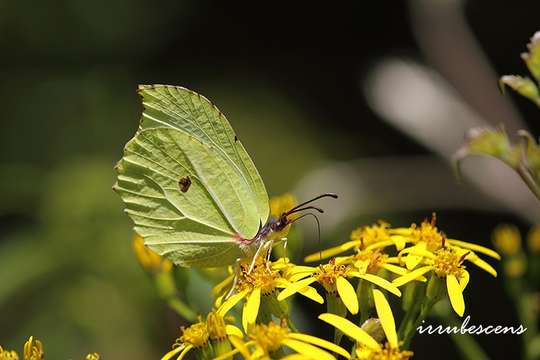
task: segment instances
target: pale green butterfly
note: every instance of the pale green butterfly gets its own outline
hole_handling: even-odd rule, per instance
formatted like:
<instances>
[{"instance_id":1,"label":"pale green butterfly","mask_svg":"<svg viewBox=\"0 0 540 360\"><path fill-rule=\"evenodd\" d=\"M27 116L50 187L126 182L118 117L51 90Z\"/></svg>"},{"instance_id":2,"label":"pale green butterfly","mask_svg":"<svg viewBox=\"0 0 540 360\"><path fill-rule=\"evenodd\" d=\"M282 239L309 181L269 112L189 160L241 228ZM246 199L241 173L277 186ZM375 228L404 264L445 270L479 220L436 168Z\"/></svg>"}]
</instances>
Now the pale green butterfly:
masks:
<instances>
[{"instance_id":1,"label":"pale green butterfly","mask_svg":"<svg viewBox=\"0 0 540 360\"><path fill-rule=\"evenodd\" d=\"M121 197L126 206L125 210L135 223L134 230L144 238L146 245L159 254L182 266L218 267L231 264L242 259L255 259L262 251L271 249L270 233L279 231L292 222L290 214L309 209L322 210L306 204L323 197L338 197L333 194L324 194L293 208L277 217L270 217L268 196L263 182L254 164L224 115L206 98L186 88L164 85L141 85L138 91L142 98L144 109L139 128L133 139L126 144L123 157L116 166L118 177L114 189Z\"/></svg>"}]
</instances>

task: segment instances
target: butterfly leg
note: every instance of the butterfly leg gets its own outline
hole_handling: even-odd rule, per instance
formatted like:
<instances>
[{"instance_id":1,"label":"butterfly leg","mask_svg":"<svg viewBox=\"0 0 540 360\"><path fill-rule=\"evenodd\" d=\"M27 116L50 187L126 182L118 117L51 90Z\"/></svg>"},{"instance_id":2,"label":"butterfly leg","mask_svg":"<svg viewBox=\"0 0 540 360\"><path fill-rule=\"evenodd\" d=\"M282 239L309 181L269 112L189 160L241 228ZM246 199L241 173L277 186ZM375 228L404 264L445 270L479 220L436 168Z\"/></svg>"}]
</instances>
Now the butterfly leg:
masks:
<instances>
[{"instance_id":1,"label":"butterfly leg","mask_svg":"<svg viewBox=\"0 0 540 360\"><path fill-rule=\"evenodd\" d=\"M257 260L261 253L267 245L267 242L261 242L261 243L257 249L254 256L253 257L248 270L248 274L250 274L253 270L255 266Z\"/></svg>"},{"instance_id":2,"label":"butterfly leg","mask_svg":"<svg viewBox=\"0 0 540 360\"><path fill-rule=\"evenodd\" d=\"M275 241L271 240L265 244L268 248L266 256L266 266L268 271L271 272L270 263L272 250L273 248L274 242Z\"/></svg>"},{"instance_id":3,"label":"butterfly leg","mask_svg":"<svg viewBox=\"0 0 540 360\"><path fill-rule=\"evenodd\" d=\"M235 275L234 275L232 284L230 289L224 299L226 300L232 296L237 285L240 274L241 269L240 264L242 259L238 258L235 263L234 268Z\"/></svg>"}]
</instances>

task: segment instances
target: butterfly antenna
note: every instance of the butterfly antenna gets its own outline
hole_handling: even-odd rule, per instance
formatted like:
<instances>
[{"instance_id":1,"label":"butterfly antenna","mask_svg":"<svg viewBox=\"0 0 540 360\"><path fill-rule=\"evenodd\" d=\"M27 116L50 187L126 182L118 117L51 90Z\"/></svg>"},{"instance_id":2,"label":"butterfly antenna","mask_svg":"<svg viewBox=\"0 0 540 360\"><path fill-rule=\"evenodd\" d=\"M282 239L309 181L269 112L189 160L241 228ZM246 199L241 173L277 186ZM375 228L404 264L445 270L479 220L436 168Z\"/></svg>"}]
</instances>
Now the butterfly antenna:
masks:
<instances>
[{"instance_id":1,"label":"butterfly antenna","mask_svg":"<svg viewBox=\"0 0 540 360\"><path fill-rule=\"evenodd\" d=\"M324 193L309 200L297 205L291 209L286 213L285 214L287 215L294 212L298 209L310 203L320 199L322 198L329 197L336 199L338 198L338 195L333 193Z\"/></svg>"},{"instance_id":2,"label":"butterfly antenna","mask_svg":"<svg viewBox=\"0 0 540 360\"><path fill-rule=\"evenodd\" d=\"M291 224L307 216L312 216L315 220L317 224L318 242L319 246L321 243L321 236L320 223L318 217L313 213L306 213L294 219L290 222ZM321 260L322 258L322 252L321 254Z\"/></svg>"},{"instance_id":3,"label":"butterfly antenna","mask_svg":"<svg viewBox=\"0 0 540 360\"><path fill-rule=\"evenodd\" d=\"M320 213L324 213L324 210L318 207L312 206L308 206L300 208L299 208L292 210L290 210L284 214L287 216L290 215L294 213L306 210L315 210Z\"/></svg>"}]
</instances>

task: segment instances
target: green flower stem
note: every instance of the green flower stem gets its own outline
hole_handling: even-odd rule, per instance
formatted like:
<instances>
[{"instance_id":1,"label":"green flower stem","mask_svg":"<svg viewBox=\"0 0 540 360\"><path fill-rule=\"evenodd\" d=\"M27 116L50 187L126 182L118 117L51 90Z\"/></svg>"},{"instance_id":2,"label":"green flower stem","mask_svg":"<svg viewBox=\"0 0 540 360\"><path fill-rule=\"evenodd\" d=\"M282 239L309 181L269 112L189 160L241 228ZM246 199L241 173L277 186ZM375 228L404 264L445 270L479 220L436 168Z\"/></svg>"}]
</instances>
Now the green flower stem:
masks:
<instances>
[{"instance_id":1,"label":"green flower stem","mask_svg":"<svg viewBox=\"0 0 540 360\"><path fill-rule=\"evenodd\" d=\"M408 327L405 331L405 335L403 339L403 349L409 349L412 339L416 333L416 328L420 325L422 321L426 319L435 303L428 300L421 305L421 310L419 316L415 320L410 322Z\"/></svg>"},{"instance_id":2,"label":"green flower stem","mask_svg":"<svg viewBox=\"0 0 540 360\"><path fill-rule=\"evenodd\" d=\"M298 328L295 325L292 320L288 315L285 319L286 319L287 325L293 332L299 332Z\"/></svg>"},{"instance_id":3,"label":"green flower stem","mask_svg":"<svg viewBox=\"0 0 540 360\"><path fill-rule=\"evenodd\" d=\"M536 197L539 201L540 199L540 188L528 171L525 166L524 164L519 164L515 169L525 183Z\"/></svg>"},{"instance_id":4,"label":"green flower stem","mask_svg":"<svg viewBox=\"0 0 540 360\"><path fill-rule=\"evenodd\" d=\"M177 288L173 276L171 272L164 271L160 271L154 275L154 280L155 284L158 294L162 299L166 301L169 306L182 317L187 320L191 322L195 321L197 318L197 314L186 304L179 298Z\"/></svg>"},{"instance_id":5,"label":"green flower stem","mask_svg":"<svg viewBox=\"0 0 540 360\"><path fill-rule=\"evenodd\" d=\"M372 306L373 306L372 293L372 288L371 284L367 281L362 279L359 279L356 291L359 303L359 309L360 315L359 324L360 326L369 318Z\"/></svg>"},{"instance_id":6,"label":"green flower stem","mask_svg":"<svg viewBox=\"0 0 540 360\"><path fill-rule=\"evenodd\" d=\"M333 293L326 293L327 313L332 313L345 318L347 314L347 310L345 306L342 301L337 294ZM334 343L338 345L340 343L343 333L337 329L335 329L334 334Z\"/></svg>"},{"instance_id":7,"label":"green flower stem","mask_svg":"<svg viewBox=\"0 0 540 360\"><path fill-rule=\"evenodd\" d=\"M414 322L420 311L421 306L423 301L425 297L425 284L416 284L411 291L414 295L408 296L414 300L409 303L408 309L405 313L405 316L401 322L398 331L398 339L404 339L405 335L413 322Z\"/></svg>"},{"instance_id":8,"label":"green flower stem","mask_svg":"<svg viewBox=\"0 0 540 360\"><path fill-rule=\"evenodd\" d=\"M522 334L522 343L524 359L529 360L538 359L539 354L535 354L531 346L533 343L533 339L537 336L538 330L538 326L535 315L535 300L534 295L530 294L524 287L521 279L512 279L507 276L505 278L505 286L515 306L520 324L527 328L527 331Z\"/></svg>"},{"instance_id":9,"label":"green flower stem","mask_svg":"<svg viewBox=\"0 0 540 360\"><path fill-rule=\"evenodd\" d=\"M182 317L187 320L191 322L193 322L197 319L197 315L196 314L189 306L179 299L177 298L172 298L167 300L167 303L171 309L172 309Z\"/></svg>"},{"instance_id":10,"label":"green flower stem","mask_svg":"<svg viewBox=\"0 0 540 360\"><path fill-rule=\"evenodd\" d=\"M521 335L524 359L531 360L540 358L540 347L538 353L535 349L533 340L537 337L538 331L538 325L535 312L535 300L534 295L530 293L521 277L511 277L507 275L503 278L505 288L516 308L516 310L520 324L527 328L527 331ZM508 262L508 259L503 260Z\"/></svg>"}]
</instances>

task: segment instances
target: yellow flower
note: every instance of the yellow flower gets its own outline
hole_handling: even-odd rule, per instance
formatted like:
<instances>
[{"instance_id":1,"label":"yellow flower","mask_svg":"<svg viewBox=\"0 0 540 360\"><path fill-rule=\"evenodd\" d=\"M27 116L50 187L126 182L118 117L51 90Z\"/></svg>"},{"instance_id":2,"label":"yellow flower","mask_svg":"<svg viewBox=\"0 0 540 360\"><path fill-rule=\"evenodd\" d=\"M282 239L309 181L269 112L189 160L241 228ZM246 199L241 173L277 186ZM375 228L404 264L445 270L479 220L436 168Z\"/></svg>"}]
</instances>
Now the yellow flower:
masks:
<instances>
[{"instance_id":1,"label":"yellow flower","mask_svg":"<svg viewBox=\"0 0 540 360\"><path fill-rule=\"evenodd\" d=\"M97 353L90 353L86 356L85 360L100 360L100 355Z\"/></svg>"},{"instance_id":2,"label":"yellow flower","mask_svg":"<svg viewBox=\"0 0 540 360\"><path fill-rule=\"evenodd\" d=\"M530 231L527 237L528 246L531 253L535 254L539 254L540 252L540 227L538 226L534 226Z\"/></svg>"},{"instance_id":3,"label":"yellow flower","mask_svg":"<svg viewBox=\"0 0 540 360\"><path fill-rule=\"evenodd\" d=\"M278 325L273 322L266 324L256 324L250 326L247 334L248 340L246 341L241 337L231 336L230 339L236 349L215 359L220 360L225 359L237 353L242 354L245 359L256 360L269 360L273 359L272 354L284 347L291 349L297 353L297 356L285 357L290 360L295 359L336 360L328 351L341 355L349 360L350 357L346 350L337 345L322 339L310 335L293 332L283 324Z\"/></svg>"},{"instance_id":4,"label":"yellow flower","mask_svg":"<svg viewBox=\"0 0 540 360\"><path fill-rule=\"evenodd\" d=\"M405 360L409 358L414 354L410 351L399 349L399 345L394 318L389 304L381 291L373 288L373 295L377 314L386 337L386 343L382 345L364 330L345 318L329 313L321 314L318 318L333 326L357 342L355 354L358 359L381 360Z\"/></svg>"},{"instance_id":5,"label":"yellow flower","mask_svg":"<svg viewBox=\"0 0 540 360\"><path fill-rule=\"evenodd\" d=\"M524 258L520 257L513 257L509 259L503 264L504 267L504 271L507 276L514 278L520 277L526 272L527 264Z\"/></svg>"},{"instance_id":6,"label":"yellow flower","mask_svg":"<svg viewBox=\"0 0 540 360\"><path fill-rule=\"evenodd\" d=\"M270 213L272 217L278 218L284 213L295 207L297 204L297 200L293 195L289 193L285 193L284 195L272 197L270 200ZM289 224L282 230L278 232L273 232L271 235L272 239L277 241L287 236L289 232L291 225ZM289 215L289 219L294 219L298 215L293 213L294 214Z\"/></svg>"},{"instance_id":7,"label":"yellow flower","mask_svg":"<svg viewBox=\"0 0 540 360\"><path fill-rule=\"evenodd\" d=\"M498 252L502 254L507 256L511 256L516 255L519 251L521 247L521 236L518 228L512 225L508 225L500 225L496 227L493 233L493 243Z\"/></svg>"},{"instance_id":8,"label":"yellow flower","mask_svg":"<svg viewBox=\"0 0 540 360\"><path fill-rule=\"evenodd\" d=\"M352 285L346 278L356 278L363 279L387 290L398 296L401 296L399 289L387 280L383 278L373 274L360 273L349 265L337 264L335 259L331 259L329 263L312 268L306 267L302 267L306 269L301 273L302 277L284 289L278 296L278 300L282 300L300 291L315 282L319 282L330 295L339 295L346 308L353 314L358 313L359 307L357 295Z\"/></svg>"},{"instance_id":9,"label":"yellow flower","mask_svg":"<svg viewBox=\"0 0 540 360\"><path fill-rule=\"evenodd\" d=\"M350 264L356 268L361 274L377 274L382 269L398 275L403 275L407 273L407 269L397 265L401 260L397 257L391 257L387 254L383 252L383 249L377 248L366 248L368 249L358 250L353 254L345 257L336 258L336 264Z\"/></svg>"},{"instance_id":10,"label":"yellow flower","mask_svg":"<svg viewBox=\"0 0 540 360\"><path fill-rule=\"evenodd\" d=\"M177 360L181 360L186 356L188 352L194 349L208 350L209 341L212 340L214 345L217 343L227 339L227 336L242 336L242 331L233 325L226 324L225 320L220 314L215 311L211 311L207 316L206 321L199 317L199 321L188 327L181 327L181 336L175 342L171 351L164 355L161 360L169 360L178 354Z\"/></svg>"},{"instance_id":11,"label":"yellow flower","mask_svg":"<svg viewBox=\"0 0 540 360\"><path fill-rule=\"evenodd\" d=\"M360 227L352 231L349 241L342 244L307 256L304 260L306 262L313 262L332 257L352 249L356 249L358 251L368 249L381 248L394 244L399 251L405 246L405 238L399 234L393 234L393 230L389 228L389 224L380 220L378 223L373 225Z\"/></svg>"},{"instance_id":12,"label":"yellow flower","mask_svg":"<svg viewBox=\"0 0 540 360\"><path fill-rule=\"evenodd\" d=\"M205 321L199 320L200 321L186 328L185 327L181 327L182 334L173 345L173 349L163 356L161 360L167 360L172 359L175 355L180 354L177 358L179 360L183 359L191 349L196 348L202 348L208 344L209 334L207 325Z\"/></svg>"},{"instance_id":13,"label":"yellow flower","mask_svg":"<svg viewBox=\"0 0 540 360\"><path fill-rule=\"evenodd\" d=\"M135 233L133 240L133 248L136 256L138 260L141 265L146 271L153 272L158 272L163 271L167 272L171 271L173 266L172 262L168 260L163 258L159 255L144 245L144 241L142 237Z\"/></svg>"},{"instance_id":14,"label":"yellow flower","mask_svg":"<svg viewBox=\"0 0 540 360\"><path fill-rule=\"evenodd\" d=\"M414 245L409 248L404 262L408 270L413 270L422 260L422 256L418 254L424 251L433 252L445 247L475 251L496 259L500 261L500 255L496 252L488 248L478 245L455 239L450 239L436 227L436 215L433 214L431 220L424 220L420 226L413 224L408 228L403 228L393 229L394 232L403 236L406 241ZM471 255L470 260L473 260Z\"/></svg>"},{"instance_id":15,"label":"yellow flower","mask_svg":"<svg viewBox=\"0 0 540 360\"><path fill-rule=\"evenodd\" d=\"M14 351L12 351L4 350L1 345L0 348L0 360L19 360L19 358L16 352Z\"/></svg>"},{"instance_id":16,"label":"yellow flower","mask_svg":"<svg viewBox=\"0 0 540 360\"><path fill-rule=\"evenodd\" d=\"M43 351L43 344L38 340L33 340L35 339L31 336L28 341L24 344L24 350L23 352L24 356L24 360L39 360L43 359L44 352Z\"/></svg>"},{"instance_id":17,"label":"yellow flower","mask_svg":"<svg viewBox=\"0 0 540 360\"><path fill-rule=\"evenodd\" d=\"M216 300L216 306L218 306L218 313L223 316L239 302L246 298L242 312L242 323L244 330L247 330L249 325L255 323L261 304L261 296L269 297L275 297L277 289L286 287L290 285L290 281L286 278L282 276L281 270L290 272L290 268L295 266L282 260L275 263L268 263L265 258L261 257L256 260L256 264L251 272L249 272L249 263L240 264L241 268L234 294L222 302L223 295ZM314 288L308 288L300 293L322 304L323 300ZM219 283L218 288L224 289L223 285ZM230 282L226 278L225 283Z\"/></svg>"},{"instance_id":18,"label":"yellow flower","mask_svg":"<svg viewBox=\"0 0 540 360\"><path fill-rule=\"evenodd\" d=\"M463 292L469 281L470 276L462 262L466 260L470 261L494 276L498 276L494 268L479 258L471 251L455 247L444 247L432 252L416 248L411 248L405 249L401 252L412 252L414 256L419 256L422 260L421 264L424 265L404 275L397 278L392 281L394 285L399 287L422 276L431 271L439 278L446 280L447 291L450 299L451 304L454 310L459 316L463 315L465 309L465 305L463 297Z\"/></svg>"}]
</instances>

